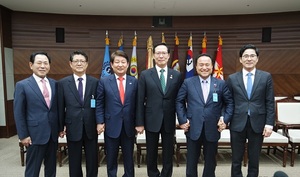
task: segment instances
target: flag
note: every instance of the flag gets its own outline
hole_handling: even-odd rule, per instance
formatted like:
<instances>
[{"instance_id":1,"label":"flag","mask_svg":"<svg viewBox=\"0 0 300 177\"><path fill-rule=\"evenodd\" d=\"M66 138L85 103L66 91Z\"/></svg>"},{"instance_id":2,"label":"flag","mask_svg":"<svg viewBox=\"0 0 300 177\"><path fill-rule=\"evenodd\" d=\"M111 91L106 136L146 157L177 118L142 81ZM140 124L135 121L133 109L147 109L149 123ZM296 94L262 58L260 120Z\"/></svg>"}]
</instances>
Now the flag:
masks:
<instances>
[{"instance_id":1,"label":"flag","mask_svg":"<svg viewBox=\"0 0 300 177\"><path fill-rule=\"evenodd\" d=\"M106 43L105 50L104 58L103 62L102 71L101 77L103 77L107 76L111 74L110 59L109 44L108 32L106 32L105 45Z\"/></svg>"},{"instance_id":2,"label":"flag","mask_svg":"<svg viewBox=\"0 0 300 177\"><path fill-rule=\"evenodd\" d=\"M193 59L192 41L192 35L191 33L188 41L187 61L186 62L186 77L184 78L188 78L193 76L194 74Z\"/></svg>"},{"instance_id":3,"label":"flag","mask_svg":"<svg viewBox=\"0 0 300 177\"><path fill-rule=\"evenodd\" d=\"M165 40L164 33L162 31L162 43L166 43Z\"/></svg>"},{"instance_id":4,"label":"flag","mask_svg":"<svg viewBox=\"0 0 300 177\"><path fill-rule=\"evenodd\" d=\"M121 35L119 39L118 44L119 50L122 50L122 52L124 47L123 44L123 35Z\"/></svg>"},{"instance_id":5,"label":"flag","mask_svg":"<svg viewBox=\"0 0 300 177\"><path fill-rule=\"evenodd\" d=\"M153 66L153 45L152 36L150 35L147 41L147 50L146 65L146 69L152 68Z\"/></svg>"},{"instance_id":6,"label":"flag","mask_svg":"<svg viewBox=\"0 0 300 177\"><path fill-rule=\"evenodd\" d=\"M179 61L178 53L179 39L176 33L175 38L175 44L173 54L173 56L171 68L178 71L179 72L180 72L180 68Z\"/></svg>"},{"instance_id":7,"label":"flag","mask_svg":"<svg viewBox=\"0 0 300 177\"><path fill-rule=\"evenodd\" d=\"M207 41L206 33L204 33L204 36L202 40L202 53L206 53Z\"/></svg>"},{"instance_id":8,"label":"flag","mask_svg":"<svg viewBox=\"0 0 300 177\"><path fill-rule=\"evenodd\" d=\"M133 45L132 54L131 60L130 63L130 75L136 77L134 78L138 78L137 62L136 45L137 47L137 36L135 31L135 34L132 45Z\"/></svg>"},{"instance_id":9,"label":"flag","mask_svg":"<svg viewBox=\"0 0 300 177\"><path fill-rule=\"evenodd\" d=\"M219 34L218 41L218 45L216 58L214 68L214 72L213 76L219 79L225 80L224 79L223 71L222 56L222 39L220 35Z\"/></svg>"}]
</instances>

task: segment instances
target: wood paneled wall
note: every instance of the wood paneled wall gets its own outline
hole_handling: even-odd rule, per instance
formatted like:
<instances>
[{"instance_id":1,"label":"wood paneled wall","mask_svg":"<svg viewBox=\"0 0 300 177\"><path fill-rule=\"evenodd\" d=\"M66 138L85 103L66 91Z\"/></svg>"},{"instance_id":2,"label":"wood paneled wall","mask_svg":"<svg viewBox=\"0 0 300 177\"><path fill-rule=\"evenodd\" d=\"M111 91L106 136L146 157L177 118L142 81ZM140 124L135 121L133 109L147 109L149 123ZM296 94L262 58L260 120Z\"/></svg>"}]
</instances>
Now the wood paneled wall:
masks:
<instances>
[{"instance_id":1,"label":"wood paneled wall","mask_svg":"<svg viewBox=\"0 0 300 177\"><path fill-rule=\"evenodd\" d=\"M156 28L152 27L152 17L142 16L135 17L95 16L65 15L12 12L12 43L14 51L14 61L15 81L23 79L31 74L28 64L30 54L35 51L44 51L48 52L52 59L50 77L58 79L70 74L71 70L68 64L69 56L71 51L79 49L85 51L89 57L89 62L88 73L96 77L100 76L104 54L105 40L105 31L108 30L110 39L110 52L117 50L117 43L121 34L124 36L124 50L131 56L134 31L136 31L138 36L137 53L139 73L145 69L146 43L148 37L152 34L154 44L161 42L161 33L164 32L166 41L172 52L174 44L174 34L177 33L180 40L179 51L180 66L183 74L185 69L186 53L189 34L192 33L193 37L193 41L194 59L201 51L201 44L204 31L206 33L208 41L207 52L215 57L216 50L218 42L218 34L220 33L223 39L223 62L225 78L230 74L242 69L238 59L238 54L239 50L244 44L251 43L257 46L260 51L260 57L257 68L270 72L273 76L276 95L286 95L291 96L300 94L300 12L266 14L250 15L220 16L213 16L173 17L173 27L169 28ZM262 27L272 27L271 43L262 43ZM56 43L55 39L55 28L65 28L65 43Z\"/></svg>"}]
</instances>

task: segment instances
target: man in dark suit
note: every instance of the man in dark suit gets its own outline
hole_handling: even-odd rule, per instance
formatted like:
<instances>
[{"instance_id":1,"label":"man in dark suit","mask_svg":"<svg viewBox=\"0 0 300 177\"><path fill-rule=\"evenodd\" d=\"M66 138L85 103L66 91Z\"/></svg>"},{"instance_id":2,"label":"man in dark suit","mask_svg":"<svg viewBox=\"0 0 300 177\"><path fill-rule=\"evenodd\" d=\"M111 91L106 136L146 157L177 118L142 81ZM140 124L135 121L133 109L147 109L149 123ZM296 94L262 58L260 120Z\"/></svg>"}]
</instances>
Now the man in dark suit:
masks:
<instances>
[{"instance_id":1,"label":"man in dark suit","mask_svg":"<svg viewBox=\"0 0 300 177\"><path fill-rule=\"evenodd\" d=\"M146 130L147 166L147 172L149 177L172 177L173 161L174 140L176 116L175 115L175 100L182 81L180 73L167 67L167 63L170 57L170 51L166 44L162 43L155 46L153 51L155 63L155 67L149 69L142 72L139 79L138 84L137 112L136 129L138 133L143 133L144 129ZM161 133L162 142L163 166L161 173L157 167L158 147L159 137Z\"/></svg>"},{"instance_id":2,"label":"man in dark suit","mask_svg":"<svg viewBox=\"0 0 300 177\"><path fill-rule=\"evenodd\" d=\"M56 81L46 76L50 69L51 60L47 54L43 52L38 52L31 55L29 65L34 74L30 77L16 83L16 86L14 96L14 117L19 138L22 144L27 147L25 177L39 177L42 162L44 162L45 168L45 176L50 177L56 177L56 154L58 142L59 125L57 108L57 104Z\"/></svg>"},{"instance_id":3,"label":"man in dark suit","mask_svg":"<svg viewBox=\"0 0 300 177\"><path fill-rule=\"evenodd\" d=\"M97 177L98 171L98 155L97 143L98 139L96 127L95 108L95 101L98 82L96 78L86 75L86 70L88 66L88 57L83 51L75 51L71 53L69 64L74 74L61 79L58 83L59 117L61 128L61 137L66 133L67 139L69 166L69 173L70 177L83 177L81 162L82 162L82 147L84 147L86 162L87 177Z\"/></svg>"},{"instance_id":4,"label":"man in dark suit","mask_svg":"<svg viewBox=\"0 0 300 177\"><path fill-rule=\"evenodd\" d=\"M205 164L202 176L205 177L215 177L216 160L215 158L217 153L218 141L220 138L220 132L227 127L225 126L230 120L233 114L234 105L232 96L225 82L225 81L217 79L211 76L214 64L212 58L207 54L200 54L196 60L196 70L199 75L188 79L185 79L178 93L176 101L176 108L180 127L185 130L187 139L187 156L186 177L198 177L197 166L202 144Z\"/></svg>"},{"instance_id":5,"label":"man in dark suit","mask_svg":"<svg viewBox=\"0 0 300 177\"><path fill-rule=\"evenodd\" d=\"M272 74L256 69L256 65L259 59L259 50L253 45L249 44L241 47L239 54L239 60L243 67L242 71L230 75L227 81L228 86L234 98L235 104L234 114L230 124L232 156L232 160L231 177L242 177L241 165L242 163L244 151L244 145L247 139L248 141L248 153L249 161L247 177L257 177L259 174L259 158L264 137L270 137L274 123L275 111L273 83L271 75Z\"/></svg>"},{"instance_id":6,"label":"man in dark suit","mask_svg":"<svg viewBox=\"0 0 300 177\"><path fill-rule=\"evenodd\" d=\"M129 75L125 75L129 66L129 59L126 53L118 49L116 52L112 53L110 61L111 66L114 72L114 74L102 78L100 79L97 91L97 96L96 117L98 126L97 129L99 134L105 131L105 141L107 165L107 177L116 177L117 175L119 146L121 146L124 166L124 173L123 177L134 177L134 161L133 157L135 134L135 120L137 85L137 80L133 77Z\"/></svg>"}]
</instances>

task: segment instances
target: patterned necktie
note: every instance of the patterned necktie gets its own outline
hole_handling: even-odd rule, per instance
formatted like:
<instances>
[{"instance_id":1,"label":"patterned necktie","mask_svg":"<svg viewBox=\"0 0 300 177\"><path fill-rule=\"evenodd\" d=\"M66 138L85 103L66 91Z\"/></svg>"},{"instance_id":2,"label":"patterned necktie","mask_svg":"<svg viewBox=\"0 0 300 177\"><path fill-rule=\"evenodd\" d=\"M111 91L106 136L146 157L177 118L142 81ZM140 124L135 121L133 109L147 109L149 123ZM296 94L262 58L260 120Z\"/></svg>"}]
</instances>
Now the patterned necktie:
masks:
<instances>
[{"instance_id":1,"label":"patterned necktie","mask_svg":"<svg viewBox=\"0 0 300 177\"><path fill-rule=\"evenodd\" d=\"M48 89L46 85L46 81L43 79L41 79L43 90L43 92L42 93L48 107L49 109L50 107L50 100L49 93Z\"/></svg>"},{"instance_id":2,"label":"patterned necktie","mask_svg":"<svg viewBox=\"0 0 300 177\"><path fill-rule=\"evenodd\" d=\"M124 89L123 82L124 78L122 77L120 77L118 78L119 82L119 90L120 98L123 105L124 103L125 94Z\"/></svg>"},{"instance_id":3,"label":"patterned necktie","mask_svg":"<svg viewBox=\"0 0 300 177\"><path fill-rule=\"evenodd\" d=\"M165 87L166 87L164 73L164 71L166 70L162 69L159 71L161 72L160 76L160 80L163 92L164 94L165 92Z\"/></svg>"},{"instance_id":4,"label":"patterned necktie","mask_svg":"<svg viewBox=\"0 0 300 177\"><path fill-rule=\"evenodd\" d=\"M83 83L82 82L83 78L78 78L79 83L78 84L78 91L81 102L82 105L83 103Z\"/></svg>"},{"instance_id":5,"label":"patterned necktie","mask_svg":"<svg viewBox=\"0 0 300 177\"><path fill-rule=\"evenodd\" d=\"M253 85L252 82L252 76L253 74L252 73L248 73L247 76L248 76L247 81L247 93L249 100L251 95Z\"/></svg>"},{"instance_id":6,"label":"patterned necktie","mask_svg":"<svg viewBox=\"0 0 300 177\"><path fill-rule=\"evenodd\" d=\"M208 87L207 89L208 85L208 81L204 80L202 80L202 86L204 101L206 102L207 101L208 93Z\"/></svg>"}]
</instances>

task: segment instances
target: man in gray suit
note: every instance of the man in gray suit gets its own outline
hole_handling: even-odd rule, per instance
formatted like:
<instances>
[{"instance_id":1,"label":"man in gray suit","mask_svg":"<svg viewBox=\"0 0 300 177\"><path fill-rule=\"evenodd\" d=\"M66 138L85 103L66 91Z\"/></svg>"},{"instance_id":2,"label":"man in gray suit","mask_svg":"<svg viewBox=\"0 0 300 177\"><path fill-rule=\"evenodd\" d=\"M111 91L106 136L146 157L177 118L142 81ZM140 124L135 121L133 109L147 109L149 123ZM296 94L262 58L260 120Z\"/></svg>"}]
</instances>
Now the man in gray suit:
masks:
<instances>
[{"instance_id":1,"label":"man in gray suit","mask_svg":"<svg viewBox=\"0 0 300 177\"><path fill-rule=\"evenodd\" d=\"M242 163L244 151L244 145L247 139L248 141L248 155L249 159L248 166L248 173L247 177L257 177L259 173L259 158L264 137L268 137L271 135L274 123L275 114L273 109L275 109L273 83L272 78L270 73L256 69L256 65L259 59L259 50L253 45L249 44L241 47L239 54L239 60L243 67L242 71L230 75L227 81L228 86L234 98L235 104L234 114L230 124L232 159L231 177L242 177L241 165Z\"/></svg>"},{"instance_id":2,"label":"man in gray suit","mask_svg":"<svg viewBox=\"0 0 300 177\"><path fill-rule=\"evenodd\" d=\"M155 67L142 72L138 82L138 90L136 122L136 129L138 133L143 133L144 129L146 130L147 166L147 172L149 177L172 177L173 161L174 139L176 118L175 113L175 100L182 81L180 73L167 67L167 64L170 57L170 50L163 42L155 46L153 51L155 63ZM157 167L158 144L160 133L162 138L163 162L163 168L160 173Z\"/></svg>"},{"instance_id":3,"label":"man in gray suit","mask_svg":"<svg viewBox=\"0 0 300 177\"><path fill-rule=\"evenodd\" d=\"M60 136L64 136L66 133L67 140L69 163L69 173L70 177L83 177L81 162L82 162L82 147L84 147L85 157L86 161L87 177L97 177L98 171L98 154L97 143L98 139L95 112L95 103L98 81L99 80L86 74L86 70L88 66L88 57L83 51L75 51L71 53L69 64L74 74L61 79L58 83L58 107L61 130Z\"/></svg>"},{"instance_id":4,"label":"man in gray suit","mask_svg":"<svg viewBox=\"0 0 300 177\"><path fill-rule=\"evenodd\" d=\"M51 60L47 53L41 52L31 54L29 65L34 74L30 77L16 83L16 86L14 96L14 117L19 138L22 144L27 147L25 177L39 177L41 165L44 161L45 169L44 175L48 177L56 177L56 155L59 129L59 125L57 108L57 104L56 81L47 77L50 67Z\"/></svg>"}]
</instances>

